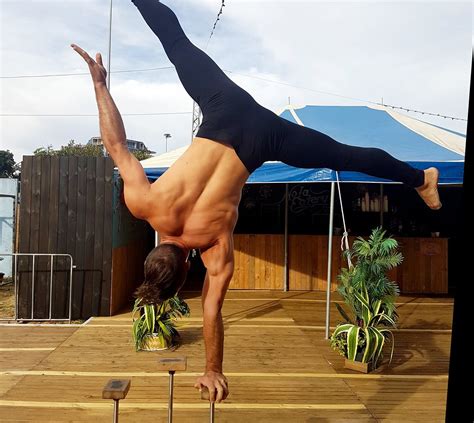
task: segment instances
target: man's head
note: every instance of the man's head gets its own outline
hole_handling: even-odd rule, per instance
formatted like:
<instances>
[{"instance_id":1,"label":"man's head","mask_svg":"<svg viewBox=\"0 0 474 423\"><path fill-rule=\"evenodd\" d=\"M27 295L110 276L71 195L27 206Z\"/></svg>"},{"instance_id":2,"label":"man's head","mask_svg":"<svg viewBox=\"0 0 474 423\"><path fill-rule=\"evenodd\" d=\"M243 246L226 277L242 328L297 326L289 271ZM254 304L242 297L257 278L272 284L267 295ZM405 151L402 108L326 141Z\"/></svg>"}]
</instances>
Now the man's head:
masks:
<instances>
[{"instance_id":1,"label":"man's head","mask_svg":"<svg viewBox=\"0 0 474 423\"><path fill-rule=\"evenodd\" d=\"M157 304L174 296L181 288L184 284L190 263L187 259L185 249L177 244L170 242L166 242L159 245L152 250L147 257L144 264L144 273L145 279L143 284L139 287L135 293L137 297L142 299L143 303L148 304Z\"/></svg>"}]
</instances>

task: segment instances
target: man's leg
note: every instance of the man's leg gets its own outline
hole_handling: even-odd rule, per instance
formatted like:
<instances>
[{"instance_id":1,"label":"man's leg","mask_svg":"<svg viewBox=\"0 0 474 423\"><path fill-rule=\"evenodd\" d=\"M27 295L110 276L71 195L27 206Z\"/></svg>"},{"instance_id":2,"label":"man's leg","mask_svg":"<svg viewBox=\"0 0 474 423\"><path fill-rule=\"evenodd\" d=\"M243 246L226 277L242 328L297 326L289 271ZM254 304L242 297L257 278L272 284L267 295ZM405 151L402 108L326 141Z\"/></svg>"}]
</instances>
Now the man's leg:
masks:
<instances>
[{"instance_id":1,"label":"man's leg","mask_svg":"<svg viewBox=\"0 0 474 423\"><path fill-rule=\"evenodd\" d=\"M174 64L181 82L188 93L200 106L204 114L212 98L225 90L232 89L243 90L232 81L225 74L209 56L190 42L183 30L176 16L172 10L158 0L132 0L151 29L160 40L170 61Z\"/></svg>"},{"instance_id":2,"label":"man's leg","mask_svg":"<svg viewBox=\"0 0 474 423\"><path fill-rule=\"evenodd\" d=\"M434 208L440 208L437 186L438 172L433 167L426 171L414 168L406 163L395 158L383 150L376 148L366 148L347 145L336 141L327 135L313 129L304 127L285 120L284 138L279 154L279 160L289 165L304 168L328 168L338 171L355 171L390 180L403 183L417 190L429 207Z\"/></svg>"}]
</instances>

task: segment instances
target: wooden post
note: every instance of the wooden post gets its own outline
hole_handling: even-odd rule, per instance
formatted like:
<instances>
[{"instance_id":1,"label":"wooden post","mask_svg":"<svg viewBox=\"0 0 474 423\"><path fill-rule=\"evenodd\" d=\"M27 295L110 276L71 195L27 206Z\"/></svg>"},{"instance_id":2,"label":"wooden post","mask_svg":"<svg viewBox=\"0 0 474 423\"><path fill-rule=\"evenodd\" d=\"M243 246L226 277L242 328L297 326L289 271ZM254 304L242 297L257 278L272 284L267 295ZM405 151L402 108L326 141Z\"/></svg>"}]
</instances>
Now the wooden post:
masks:
<instances>
[{"instance_id":1,"label":"wooden post","mask_svg":"<svg viewBox=\"0 0 474 423\"><path fill-rule=\"evenodd\" d=\"M169 393L168 416L168 423L172 423L173 409L173 399L174 379L174 375L175 371L185 371L187 366L187 361L186 357L168 357L159 359L158 364L160 370L167 370L169 373Z\"/></svg>"},{"instance_id":2,"label":"wooden post","mask_svg":"<svg viewBox=\"0 0 474 423\"><path fill-rule=\"evenodd\" d=\"M113 422L118 423L119 404L119 400L124 399L129 391L131 382L130 380L124 380L112 379L107 382L103 389L102 396L103 399L114 399L114 409Z\"/></svg>"}]
</instances>

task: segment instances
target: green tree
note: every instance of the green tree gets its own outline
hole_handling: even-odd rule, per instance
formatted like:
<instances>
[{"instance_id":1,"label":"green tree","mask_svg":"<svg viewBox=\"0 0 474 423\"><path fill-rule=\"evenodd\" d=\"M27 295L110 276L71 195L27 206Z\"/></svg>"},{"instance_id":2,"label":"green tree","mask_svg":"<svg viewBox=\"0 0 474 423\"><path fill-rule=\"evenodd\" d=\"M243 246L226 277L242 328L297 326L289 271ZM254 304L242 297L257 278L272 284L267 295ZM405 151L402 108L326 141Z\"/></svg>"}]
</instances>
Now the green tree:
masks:
<instances>
[{"instance_id":1,"label":"green tree","mask_svg":"<svg viewBox=\"0 0 474 423\"><path fill-rule=\"evenodd\" d=\"M103 152L102 147L98 145L86 144L76 144L74 140L70 140L67 145L63 145L58 149L54 149L52 145L48 145L47 147L40 147L34 151L34 155L55 156L80 156L95 157L99 157L103 156Z\"/></svg>"},{"instance_id":2,"label":"green tree","mask_svg":"<svg viewBox=\"0 0 474 423\"><path fill-rule=\"evenodd\" d=\"M56 152L51 144L46 147L41 147L34 150L33 153L36 156L51 156L56 155Z\"/></svg>"},{"instance_id":3,"label":"green tree","mask_svg":"<svg viewBox=\"0 0 474 423\"><path fill-rule=\"evenodd\" d=\"M145 150L146 151L136 150L138 151L133 151L132 154L140 161L145 160L153 156L152 155L150 152L151 151Z\"/></svg>"},{"instance_id":4,"label":"green tree","mask_svg":"<svg viewBox=\"0 0 474 423\"><path fill-rule=\"evenodd\" d=\"M12 178L17 170L18 170L18 166L15 162L14 158L13 153L8 150L0 150L0 177L5 178Z\"/></svg>"},{"instance_id":5,"label":"green tree","mask_svg":"<svg viewBox=\"0 0 474 423\"><path fill-rule=\"evenodd\" d=\"M41 147L34 150L33 154L37 156L76 156L99 157L104 156L104 151L101 145L87 144L76 144L75 140L70 140L67 145L63 145L58 149L54 149L52 145L49 145L45 147ZM133 151L132 154L140 161L152 157L152 154L147 150L142 151Z\"/></svg>"}]
</instances>

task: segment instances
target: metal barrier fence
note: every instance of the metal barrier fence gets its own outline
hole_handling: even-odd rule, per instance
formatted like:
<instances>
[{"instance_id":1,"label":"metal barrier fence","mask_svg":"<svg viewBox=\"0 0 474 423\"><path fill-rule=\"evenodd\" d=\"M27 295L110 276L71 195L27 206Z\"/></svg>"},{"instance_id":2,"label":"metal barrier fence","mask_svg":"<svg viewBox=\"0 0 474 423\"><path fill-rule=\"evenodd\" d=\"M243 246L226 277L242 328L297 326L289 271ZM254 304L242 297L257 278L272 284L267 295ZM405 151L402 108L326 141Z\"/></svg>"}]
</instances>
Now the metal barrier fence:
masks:
<instances>
[{"instance_id":1,"label":"metal barrier fence","mask_svg":"<svg viewBox=\"0 0 474 423\"><path fill-rule=\"evenodd\" d=\"M14 258L14 266L13 279L15 302L15 309L14 320L29 321L67 321L71 322L72 318L72 292L73 270L75 267L73 263L73 257L69 254L59 254L37 253L0 253L0 256L10 256ZM54 265L54 257L64 257L70 259L69 274L69 293L68 318L64 318L52 319L52 301ZM34 318L35 292L35 265L36 257L50 257L49 299L49 318ZM31 294L31 318L18 318L18 257L32 257L32 261Z\"/></svg>"}]
</instances>

